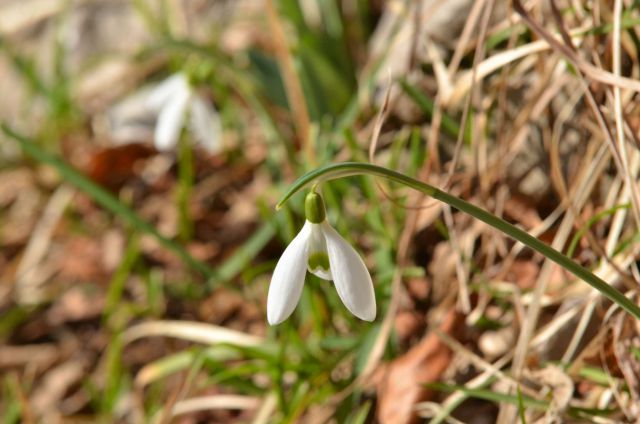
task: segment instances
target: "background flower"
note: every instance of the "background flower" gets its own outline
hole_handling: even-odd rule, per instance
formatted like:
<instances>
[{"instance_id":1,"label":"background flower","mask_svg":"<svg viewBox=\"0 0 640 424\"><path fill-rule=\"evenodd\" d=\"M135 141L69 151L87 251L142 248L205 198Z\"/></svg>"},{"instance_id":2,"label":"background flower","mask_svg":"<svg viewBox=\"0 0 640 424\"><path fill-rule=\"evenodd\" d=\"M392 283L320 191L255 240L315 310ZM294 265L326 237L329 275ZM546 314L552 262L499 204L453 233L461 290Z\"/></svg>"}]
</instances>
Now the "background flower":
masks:
<instances>
[{"instance_id":1,"label":"background flower","mask_svg":"<svg viewBox=\"0 0 640 424\"><path fill-rule=\"evenodd\" d=\"M150 94L148 100L148 107L157 114L157 121L154 134L154 143L157 149L164 151L175 148L186 120L188 119L188 127L196 141L209 152L217 152L221 146L221 121L218 113L211 103L200 95L191 85L183 72L171 76L159 84Z\"/></svg>"}]
</instances>

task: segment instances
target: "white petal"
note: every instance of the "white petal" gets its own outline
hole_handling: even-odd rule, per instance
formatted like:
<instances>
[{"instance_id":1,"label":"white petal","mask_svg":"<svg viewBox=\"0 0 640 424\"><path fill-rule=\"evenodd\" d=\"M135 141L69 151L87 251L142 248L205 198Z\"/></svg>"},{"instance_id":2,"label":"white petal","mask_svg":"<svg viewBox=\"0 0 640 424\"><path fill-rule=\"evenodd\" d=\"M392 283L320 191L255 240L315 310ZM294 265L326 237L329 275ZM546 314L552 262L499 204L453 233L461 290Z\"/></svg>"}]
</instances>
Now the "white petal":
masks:
<instances>
[{"instance_id":1,"label":"white petal","mask_svg":"<svg viewBox=\"0 0 640 424\"><path fill-rule=\"evenodd\" d=\"M154 112L157 113L166 105L170 102L172 98L182 92L189 92L190 90L189 84L186 78L182 73L177 73L166 79L153 88L146 100L146 104L149 109Z\"/></svg>"},{"instance_id":2,"label":"white petal","mask_svg":"<svg viewBox=\"0 0 640 424\"><path fill-rule=\"evenodd\" d=\"M338 294L349 311L359 318L368 321L374 321L376 314L375 294L371 277L363 261L357 252L325 221L322 226L325 236L331 271Z\"/></svg>"},{"instance_id":3,"label":"white petal","mask_svg":"<svg viewBox=\"0 0 640 424\"><path fill-rule=\"evenodd\" d=\"M197 95L194 95L191 102L190 128L196 140L207 150L212 153L217 152L220 148L220 143L222 128L219 114L213 106Z\"/></svg>"},{"instance_id":4,"label":"white petal","mask_svg":"<svg viewBox=\"0 0 640 424\"><path fill-rule=\"evenodd\" d=\"M179 92L161 109L157 120L154 137L154 141L155 147L159 150L168 150L176 146L184 123L186 109L190 96L190 92Z\"/></svg>"},{"instance_id":5,"label":"white petal","mask_svg":"<svg viewBox=\"0 0 640 424\"><path fill-rule=\"evenodd\" d=\"M267 317L270 325L276 325L287 319L291 314L295 308L300 298L302 291L307 267L308 247L308 241L310 233L310 223L307 222L285 250L275 268L269 288L267 303Z\"/></svg>"}]
</instances>

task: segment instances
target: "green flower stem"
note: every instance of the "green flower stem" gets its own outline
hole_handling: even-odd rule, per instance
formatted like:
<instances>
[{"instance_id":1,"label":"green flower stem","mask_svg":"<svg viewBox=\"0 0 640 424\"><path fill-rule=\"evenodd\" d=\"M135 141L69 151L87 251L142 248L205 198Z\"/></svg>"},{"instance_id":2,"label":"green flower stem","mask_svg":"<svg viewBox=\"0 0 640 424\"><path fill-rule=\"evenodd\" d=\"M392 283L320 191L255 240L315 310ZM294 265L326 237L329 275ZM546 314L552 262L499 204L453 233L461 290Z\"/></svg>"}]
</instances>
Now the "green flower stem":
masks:
<instances>
[{"instance_id":1,"label":"green flower stem","mask_svg":"<svg viewBox=\"0 0 640 424\"><path fill-rule=\"evenodd\" d=\"M489 212L461 199L420 181L395 171L367 163L346 162L325 166L307 173L295 181L277 205L277 210L294 194L311 183L318 183L344 177L356 175L370 175L384 178L407 186L445 203L482 221L545 256L590 285L612 301L627 311L637 319L640 319L640 307L615 288L585 268L581 266L563 254L522 230Z\"/></svg>"}]
</instances>

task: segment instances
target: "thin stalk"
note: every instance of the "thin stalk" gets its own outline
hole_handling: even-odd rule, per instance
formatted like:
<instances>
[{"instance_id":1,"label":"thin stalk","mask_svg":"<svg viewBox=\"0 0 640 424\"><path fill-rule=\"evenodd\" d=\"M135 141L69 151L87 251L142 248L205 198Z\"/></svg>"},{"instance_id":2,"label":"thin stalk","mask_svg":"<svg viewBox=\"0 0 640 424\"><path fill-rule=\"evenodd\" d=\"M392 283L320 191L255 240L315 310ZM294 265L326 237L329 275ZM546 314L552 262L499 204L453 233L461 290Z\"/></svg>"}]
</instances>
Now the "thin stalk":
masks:
<instances>
[{"instance_id":1,"label":"thin stalk","mask_svg":"<svg viewBox=\"0 0 640 424\"><path fill-rule=\"evenodd\" d=\"M277 205L276 209L280 208L291 196L311 183L319 183L339 178L356 175L370 175L384 178L404 185L419 191L435 199L443 202L460 211L468 214L478 219L545 256L593 287L606 297L624 309L636 318L640 320L640 307L615 288L585 268L581 266L563 254L522 230L485 210L439 189L398 172L367 163L345 162L322 167L307 173L294 182Z\"/></svg>"}]
</instances>

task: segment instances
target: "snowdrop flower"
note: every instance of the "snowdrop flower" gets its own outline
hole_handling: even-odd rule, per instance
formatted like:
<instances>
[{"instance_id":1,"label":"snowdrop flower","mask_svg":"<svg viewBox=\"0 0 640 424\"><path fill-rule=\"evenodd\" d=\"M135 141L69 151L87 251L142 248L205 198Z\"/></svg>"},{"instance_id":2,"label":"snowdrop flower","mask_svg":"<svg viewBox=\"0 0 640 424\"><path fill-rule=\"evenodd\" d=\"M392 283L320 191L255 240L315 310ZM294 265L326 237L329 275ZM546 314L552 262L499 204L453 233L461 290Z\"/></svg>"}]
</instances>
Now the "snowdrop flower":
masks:
<instances>
[{"instance_id":1,"label":"snowdrop flower","mask_svg":"<svg viewBox=\"0 0 640 424\"><path fill-rule=\"evenodd\" d=\"M198 143L212 153L220 149L221 125L219 115L215 109L207 100L202 98L193 88L184 74L178 73L161 82L150 94L147 101L148 107L158 115L154 136L154 144L157 149L163 151L175 148L178 142L181 131L188 116L190 129Z\"/></svg>"},{"instance_id":2,"label":"snowdrop flower","mask_svg":"<svg viewBox=\"0 0 640 424\"><path fill-rule=\"evenodd\" d=\"M307 270L325 280L333 280L339 296L349 311L359 318L368 321L374 321L376 314L376 307L374 291L371 277L361 257L331 226L327 221L323 198L317 193L313 191L307 195L305 202L306 221L302 229L289 245L276 265L269 288L267 303L267 320L272 326L281 323L291 315L300 298Z\"/></svg>"}]
</instances>

